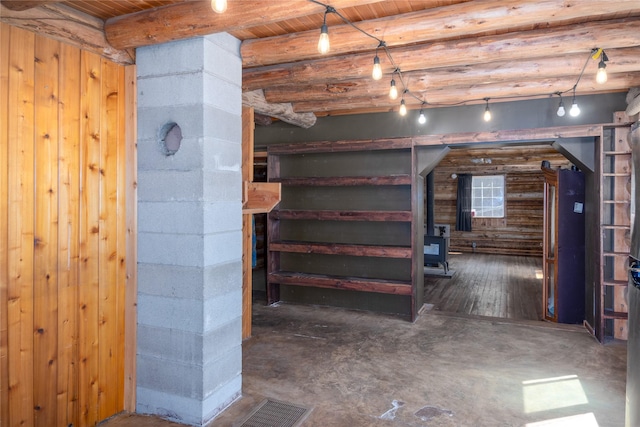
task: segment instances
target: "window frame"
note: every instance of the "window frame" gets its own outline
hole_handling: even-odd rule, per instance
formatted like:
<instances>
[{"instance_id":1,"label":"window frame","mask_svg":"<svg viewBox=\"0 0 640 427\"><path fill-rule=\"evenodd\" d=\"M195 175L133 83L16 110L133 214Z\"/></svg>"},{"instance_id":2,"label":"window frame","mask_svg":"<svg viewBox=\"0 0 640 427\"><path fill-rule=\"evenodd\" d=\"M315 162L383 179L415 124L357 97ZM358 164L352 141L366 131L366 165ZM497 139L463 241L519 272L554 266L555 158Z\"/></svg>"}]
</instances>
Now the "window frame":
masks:
<instances>
[{"instance_id":1,"label":"window frame","mask_svg":"<svg viewBox=\"0 0 640 427\"><path fill-rule=\"evenodd\" d=\"M472 175L471 198L471 212L472 218L489 219L502 219L506 218L506 178L504 174L496 174L492 175ZM481 189L484 194L484 190L490 190L492 195L485 197L493 199L500 197L493 194L494 189L501 189L502 195L501 194L502 201L501 206L484 207L482 206L478 207L475 201L479 199L475 194L477 189ZM475 182L497 178L501 178L502 187L501 188L497 186L485 186L483 185L477 186ZM492 215L484 215L485 210L495 210L501 207L502 211L502 216ZM485 199L484 195L481 195L480 200L484 200ZM479 215L480 210L483 214L483 215Z\"/></svg>"}]
</instances>

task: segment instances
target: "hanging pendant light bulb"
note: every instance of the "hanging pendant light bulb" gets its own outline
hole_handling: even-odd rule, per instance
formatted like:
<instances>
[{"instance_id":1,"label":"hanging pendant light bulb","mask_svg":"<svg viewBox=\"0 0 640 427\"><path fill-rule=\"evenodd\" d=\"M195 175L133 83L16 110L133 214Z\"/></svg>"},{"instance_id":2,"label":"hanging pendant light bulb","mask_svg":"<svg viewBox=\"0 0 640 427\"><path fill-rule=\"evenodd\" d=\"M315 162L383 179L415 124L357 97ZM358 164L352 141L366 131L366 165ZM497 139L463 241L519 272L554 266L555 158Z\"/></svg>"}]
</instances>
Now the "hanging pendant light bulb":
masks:
<instances>
[{"instance_id":1,"label":"hanging pendant light bulb","mask_svg":"<svg viewBox=\"0 0 640 427\"><path fill-rule=\"evenodd\" d=\"M213 10L217 13L224 13L227 9L227 0L211 0L211 6Z\"/></svg>"},{"instance_id":2,"label":"hanging pendant light bulb","mask_svg":"<svg viewBox=\"0 0 640 427\"><path fill-rule=\"evenodd\" d=\"M382 77L382 70L379 57L376 55L374 58L374 63L372 73L372 78L375 80L380 80Z\"/></svg>"},{"instance_id":3,"label":"hanging pendant light bulb","mask_svg":"<svg viewBox=\"0 0 640 427\"><path fill-rule=\"evenodd\" d=\"M574 99L572 105L570 109L569 114L573 117L577 117L580 113L580 109L577 104L574 97Z\"/></svg>"},{"instance_id":4,"label":"hanging pendant light bulb","mask_svg":"<svg viewBox=\"0 0 640 427\"><path fill-rule=\"evenodd\" d=\"M396 85L396 83L394 79L392 79L390 83L390 88L389 95L390 99L394 100L397 99L398 95L398 91Z\"/></svg>"},{"instance_id":5,"label":"hanging pendant light bulb","mask_svg":"<svg viewBox=\"0 0 640 427\"><path fill-rule=\"evenodd\" d=\"M607 79L606 65L604 59L604 52L601 57L601 59L599 63L596 78L597 83L602 84L606 83Z\"/></svg>"},{"instance_id":6,"label":"hanging pendant light bulb","mask_svg":"<svg viewBox=\"0 0 640 427\"><path fill-rule=\"evenodd\" d=\"M486 105L483 117L484 121L488 122L492 119L492 115L489 106L489 98L485 98L484 100L486 101Z\"/></svg>"},{"instance_id":7,"label":"hanging pendant light bulb","mask_svg":"<svg viewBox=\"0 0 640 427\"><path fill-rule=\"evenodd\" d=\"M422 109L421 108L418 119L419 124L425 124L427 120L425 115Z\"/></svg>"},{"instance_id":8,"label":"hanging pendant light bulb","mask_svg":"<svg viewBox=\"0 0 640 427\"><path fill-rule=\"evenodd\" d=\"M562 98L562 93L560 92L556 92L560 99L559 105L557 110L557 114L559 117L563 117L564 116L566 111L565 108Z\"/></svg>"},{"instance_id":9,"label":"hanging pendant light bulb","mask_svg":"<svg viewBox=\"0 0 640 427\"><path fill-rule=\"evenodd\" d=\"M328 28L325 22L321 27L321 32L317 48L319 53L324 55L328 53L330 49L330 42L328 32Z\"/></svg>"},{"instance_id":10,"label":"hanging pendant light bulb","mask_svg":"<svg viewBox=\"0 0 640 427\"><path fill-rule=\"evenodd\" d=\"M404 98L403 100L402 98L400 107L399 112L399 114L402 116L406 116L407 112L407 109Z\"/></svg>"},{"instance_id":11,"label":"hanging pendant light bulb","mask_svg":"<svg viewBox=\"0 0 640 427\"><path fill-rule=\"evenodd\" d=\"M330 42L328 32L328 27L326 23L327 14L331 11L328 7L324 14L323 23L321 27L321 32L317 48L319 53L324 55L328 53L330 49Z\"/></svg>"}]
</instances>

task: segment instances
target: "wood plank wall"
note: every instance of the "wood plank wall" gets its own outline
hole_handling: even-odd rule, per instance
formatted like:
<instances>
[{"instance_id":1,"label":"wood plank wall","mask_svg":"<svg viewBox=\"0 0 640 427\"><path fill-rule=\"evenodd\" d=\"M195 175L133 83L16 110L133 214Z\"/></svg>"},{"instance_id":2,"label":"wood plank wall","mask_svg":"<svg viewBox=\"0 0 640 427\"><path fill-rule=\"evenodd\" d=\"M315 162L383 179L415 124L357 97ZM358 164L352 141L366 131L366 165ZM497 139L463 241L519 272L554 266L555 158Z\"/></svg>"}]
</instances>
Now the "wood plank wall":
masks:
<instances>
[{"instance_id":1,"label":"wood plank wall","mask_svg":"<svg viewBox=\"0 0 640 427\"><path fill-rule=\"evenodd\" d=\"M127 271L135 260L127 257L127 248L131 246L131 215L136 213L124 202L135 194L135 168L127 167L127 161L135 161L135 135L130 130L135 114L135 73L95 55L5 24L0 24L0 255L0 424L4 426L92 426L125 408L125 377L130 378L131 364L125 364L125 325L135 326L135 316L125 319L126 300Z\"/></svg>"},{"instance_id":2,"label":"wood plank wall","mask_svg":"<svg viewBox=\"0 0 640 427\"><path fill-rule=\"evenodd\" d=\"M553 167L569 167L569 161L563 156L548 145L541 146L515 146L491 147L476 149L459 149L451 150L435 169L435 224L451 224L450 250L470 253L474 250L472 244L476 243L475 251L479 253L512 254L536 256L542 256L543 208L543 178L540 168L541 160L549 160ZM472 232L460 232L455 230L456 216L457 181L450 176L454 174L468 173L474 175L504 175L506 190L506 214L504 218L496 219L472 218Z\"/></svg>"}]
</instances>

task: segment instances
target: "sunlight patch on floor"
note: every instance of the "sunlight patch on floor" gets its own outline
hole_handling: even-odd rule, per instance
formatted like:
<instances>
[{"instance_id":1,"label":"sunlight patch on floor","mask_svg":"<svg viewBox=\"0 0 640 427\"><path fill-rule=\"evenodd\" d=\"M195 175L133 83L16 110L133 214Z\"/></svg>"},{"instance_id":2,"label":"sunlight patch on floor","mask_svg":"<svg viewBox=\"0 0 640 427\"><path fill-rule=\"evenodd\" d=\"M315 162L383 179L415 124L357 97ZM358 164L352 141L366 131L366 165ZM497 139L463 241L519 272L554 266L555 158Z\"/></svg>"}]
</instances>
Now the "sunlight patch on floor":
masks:
<instances>
[{"instance_id":1,"label":"sunlight patch on floor","mask_svg":"<svg viewBox=\"0 0 640 427\"><path fill-rule=\"evenodd\" d=\"M588 400L581 383L577 375L569 375L558 377L523 381L523 396L524 412L528 414L581 405L588 404Z\"/></svg>"},{"instance_id":2,"label":"sunlight patch on floor","mask_svg":"<svg viewBox=\"0 0 640 427\"><path fill-rule=\"evenodd\" d=\"M573 416L558 418L526 424L525 427L600 427L593 413L587 413Z\"/></svg>"}]
</instances>

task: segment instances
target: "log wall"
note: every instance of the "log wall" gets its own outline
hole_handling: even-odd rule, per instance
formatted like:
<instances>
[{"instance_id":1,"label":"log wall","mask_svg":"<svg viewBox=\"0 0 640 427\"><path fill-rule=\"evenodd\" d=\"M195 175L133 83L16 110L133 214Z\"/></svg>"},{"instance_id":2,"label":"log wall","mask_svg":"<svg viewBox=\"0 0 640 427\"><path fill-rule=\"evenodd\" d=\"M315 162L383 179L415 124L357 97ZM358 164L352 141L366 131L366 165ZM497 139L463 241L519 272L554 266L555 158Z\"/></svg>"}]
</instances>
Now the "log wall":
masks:
<instances>
[{"instance_id":1,"label":"log wall","mask_svg":"<svg viewBox=\"0 0 640 427\"><path fill-rule=\"evenodd\" d=\"M476 244L475 252L486 253L542 256L543 218L543 185L544 181L540 166L542 160L550 160L552 167L569 167L569 161L549 146L523 146L475 149L459 149L451 150L435 169L435 224L450 224L451 232L450 247L451 251L474 252L473 242ZM457 180L450 176L454 174L466 173L474 175L505 175L505 218L472 218L472 232L455 231L456 215Z\"/></svg>"},{"instance_id":2,"label":"log wall","mask_svg":"<svg viewBox=\"0 0 640 427\"><path fill-rule=\"evenodd\" d=\"M98 56L18 28L0 24L0 407L0 425L51 426L92 426L125 408L125 398L131 404L133 365L124 360L135 356L135 346L131 347L131 328L125 328L125 312L131 313L127 305L135 303L135 273L128 255L135 246L135 228L135 207L126 206L125 199L135 200L134 169L127 167L127 162L135 161L135 143L131 125L135 123L135 68L118 66ZM129 325L135 327L135 317L127 316Z\"/></svg>"}]
</instances>

